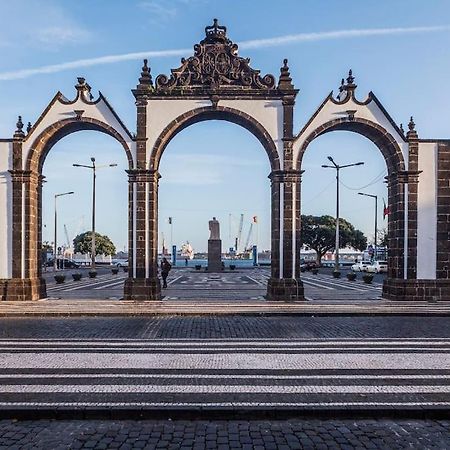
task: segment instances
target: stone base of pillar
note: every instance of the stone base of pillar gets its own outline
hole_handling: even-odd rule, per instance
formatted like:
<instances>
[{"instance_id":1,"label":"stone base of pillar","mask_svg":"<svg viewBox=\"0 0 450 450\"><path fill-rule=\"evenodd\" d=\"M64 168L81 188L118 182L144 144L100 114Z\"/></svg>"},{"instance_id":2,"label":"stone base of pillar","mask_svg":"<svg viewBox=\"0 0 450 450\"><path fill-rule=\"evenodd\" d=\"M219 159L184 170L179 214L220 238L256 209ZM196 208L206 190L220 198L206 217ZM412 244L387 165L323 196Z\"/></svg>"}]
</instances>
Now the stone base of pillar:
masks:
<instances>
[{"instance_id":1,"label":"stone base of pillar","mask_svg":"<svg viewBox=\"0 0 450 450\"><path fill-rule=\"evenodd\" d=\"M44 278L29 278L25 279L17 278L12 278L10 279L4 279L0 280L0 300L7 301L32 301L41 299L47 297L46 290L46 283Z\"/></svg>"},{"instance_id":2,"label":"stone base of pillar","mask_svg":"<svg viewBox=\"0 0 450 450\"><path fill-rule=\"evenodd\" d=\"M161 284L159 278L128 278L125 280L124 291L124 300L147 301L158 301L162 299L161 292Z\"/></svg>"},{"instance_id":3,"label":"stone base of pillar","mask_svg":"<svg viewBox=\"0 0 450 450\"><path fill-rule=\"evenodd\" d=\"M208 239L208 272L220 272L224 269L222 267L221 252L221 247L222 241L219 239Z\"/></svg>"},{"instance_id":4,"label":"stone base of pillar","mask_svg":"<svg viewBox=\"0 0 450 450\"><path fill-rule=\"evenodd\" d=\"M299 279L286 278L282 279L270 278L268 281L267 290L267 294L266 298L270 301L304 301L304 289L302 281Z\"/></svg>"},{"instance_id":5,"label":"stone base of pillar","mask_svg":"<svg viewBox=\"0 0 450 450\"><path fill-rule=\"evenodd\" d=\"M387 278L383 285L382 297L389 300L398 301L450 301L450 279L444 279L432 280L414 279L406 280Z\"/></svg>"}]
</instances>

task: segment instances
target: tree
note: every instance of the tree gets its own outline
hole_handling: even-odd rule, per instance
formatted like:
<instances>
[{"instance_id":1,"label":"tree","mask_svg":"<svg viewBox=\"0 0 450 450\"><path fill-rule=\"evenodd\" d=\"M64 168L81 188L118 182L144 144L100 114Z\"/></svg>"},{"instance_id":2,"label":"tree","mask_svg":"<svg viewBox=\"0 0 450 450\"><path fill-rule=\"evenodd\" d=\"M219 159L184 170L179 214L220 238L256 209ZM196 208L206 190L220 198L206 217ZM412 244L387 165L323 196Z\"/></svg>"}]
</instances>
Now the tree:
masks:
<instances>
[{"instance_id":1,"label":"tree","mask_svg":"<svg viewBox=\"0 0 450 450\"><path fill-rule=\"evenodd\" d=\"M327 215L321 216L301 215L301 236L302 244L305 244L317 252L317 263L321 264L321 258L329 251L335 249L336 223L335 218ZM354 228L354 226L346 220L341 218L339 222L339 241L341 247L347 246L351 246L356 249L361 251L365 249L367 245L367 239L361 231Z\"/></svg>"},{"instance_id":2,"label":"tree","mask_svg":"<svg viewBox=\"0 0 450 450\"><path fill-rule=\"evenodd\" d=\"M95 233L95 241L96 255L112 255L116 253L116 249L113 243L108 236ZM85 254L90 254L92 246L91 244L92 238L92 233L89 231L79 235L74 238L73 242L74 248L74 252Z\"/></svg>"},{"instance_id":3,"label":"tree","mask_svg":"<svg viewBox=\"0 0 450 450\"><path fill-rule=\"evenodd\" d=\"M377 245L381 247L388 247L388 233L386 228L383 228L378 230L377 237L378 244Z\"/></svg>"}]
</instances>

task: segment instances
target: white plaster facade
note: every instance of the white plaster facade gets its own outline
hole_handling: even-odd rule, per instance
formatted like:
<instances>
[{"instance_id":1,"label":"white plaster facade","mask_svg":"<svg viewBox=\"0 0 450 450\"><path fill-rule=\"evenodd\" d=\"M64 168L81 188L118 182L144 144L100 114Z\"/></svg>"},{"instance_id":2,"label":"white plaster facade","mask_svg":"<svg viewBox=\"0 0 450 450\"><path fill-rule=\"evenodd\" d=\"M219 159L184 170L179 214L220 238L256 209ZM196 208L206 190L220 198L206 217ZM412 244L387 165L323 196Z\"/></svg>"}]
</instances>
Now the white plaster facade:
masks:
<instances>
[{"instance_id":1,"label":"white plaster facade","mask_svg":"<svg viewBox=\"0 0 450 450\"><path fill-rule=\"evenodd\" d=\"M436 279L436 262L437 240L437 143L419 143L418 165L418 169L423 172L419 175L418 192L417 255L417 278L422 279Z\"/></svg>"},{"instance_id":2,"label":"white plaster facade","mask_svg":"<svg viewBox=\"0 0 450 450\"><path fill-rule=\"evenodd\" d=\"M91 101L86 98L87 92L79 92L74 101L68 101L62 94L58 92L49 105L44 113L33 127L31 131L26 137L23 143L22 152L23 169L25 169L26 162L28 158L29 152L33 145L36 138L49 127L58 122L64 120L77 117L76 111L83 111L82 115L83 119L90 118L94 119L116 130L126 143L131 152L134 161L136 160L135 155L135 144L130 134L113 110L103 95L99 92L99 98L95 101Z\"/></svg>"},{"instance_id":3,"label":"white plaster facade","mask_svg":"<svg viewBox=\"0 0 450 450\"><path fill-rule=\"evenodd\" d=\"M243 99L239 100L225 99L218 101L219 106L233 109L247 114L262 125L268 133L275 144L281 164L283 160L283 144L282 140L283 132L283 108L281 100L273 100L257 99L247 100ZM174 120L183 114L193 111L200 108L211 106L211 101L207 99L151 99L147 105L147 161L150 161L150 153L156 141L166 127Z\"/></svg>"},{"instance_id":4,"label":"white plaster facade","mask_svg":"<svg viewBox=\"0 0 450 450\"><path fill-rule=\"evenodd\" d=\"M0 142L0 278L11 278L12 274L12 187L11 177L9 171L12 166L12 142Z\"/></svg>"}]
</instances>

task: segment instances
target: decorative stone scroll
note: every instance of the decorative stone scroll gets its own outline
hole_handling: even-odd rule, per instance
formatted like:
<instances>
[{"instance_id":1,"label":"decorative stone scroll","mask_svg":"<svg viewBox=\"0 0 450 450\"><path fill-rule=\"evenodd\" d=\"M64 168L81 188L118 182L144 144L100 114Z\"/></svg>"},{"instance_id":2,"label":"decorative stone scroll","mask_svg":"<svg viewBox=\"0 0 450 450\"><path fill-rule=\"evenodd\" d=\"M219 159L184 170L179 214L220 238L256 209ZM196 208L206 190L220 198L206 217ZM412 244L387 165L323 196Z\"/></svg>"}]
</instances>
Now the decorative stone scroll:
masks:
<instances>
[{"instance_id":1,"label":"decorative stone scroll","mask_svg":"<svg viewBox=\"0 0 450 450\"><path fill-rule=\"evenodd\" d=\"M205 90L223 88L245 88L251 90L275 90L275 76L268 74L261 78L259 70L252 69L249 64L251 59L237 56L238 46L226 37L226 27L218 25L218 20L214 19L213 25L205 28L206 37L198 44L194 45L194 56L180 59L182 64L178 69L172 69L170 78L161 73L156 79L156 93L170 92L174 90Z\"/></svg>"}]
</instances>

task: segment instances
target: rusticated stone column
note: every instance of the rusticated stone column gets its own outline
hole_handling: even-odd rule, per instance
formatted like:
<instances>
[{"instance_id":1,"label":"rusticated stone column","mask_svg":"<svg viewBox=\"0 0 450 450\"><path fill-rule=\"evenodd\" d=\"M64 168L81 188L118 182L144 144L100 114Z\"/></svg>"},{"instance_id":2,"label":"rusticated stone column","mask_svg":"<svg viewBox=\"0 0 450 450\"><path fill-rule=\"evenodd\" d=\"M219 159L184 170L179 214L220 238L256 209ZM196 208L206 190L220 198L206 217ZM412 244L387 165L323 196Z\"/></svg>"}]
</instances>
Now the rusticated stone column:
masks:
<instances>
[{"instance_id":1,"label":"rusticated stone column","mask_svg":"<svg viewBox=\"0 0 450 450\"><path fill-rule=\"evenodd\" d=\"M304 287L299 275L297 256L298 227L301 226L297 223L299 219L298 200L301 172L296 170L271 172L270 178L272 182L272 275L268 282L267 299L285 301L304 300Z\"/></svg>"},{"instance_id":2,"label":"rusticated stone column","mask_svg":"<svg viewBox=\"0 0 450 450\"><path fill-rule=\"evenodd\" d=\"M160 282L158 278L157 257L157 215L158 211L157 200L158 181L160 176L156 171L140 169L129 170L130 196L136 200L132 202L134 210L130 214L130 222L133 232L131 233L133 243L129 246L134 250L129 256L129 261L132 260L128 278L125 282L125 288L124 299L129 300L159 300L161 296Z\"/></svg>"},{"instance_id":3,"label":"rusticated stone column","mask_svg":"<svg viewBox=\"0 0 450 450\"><path fill-rule=\"evenodd\" d=\"M393 173L387 177L388 185L389 210L390 217L388 227L388 276L383 285L383 297L393 300L426 300L425 292L417 289L419 284L416 279L417 257L417 209L417 187L419 172L415 171L404 171ZM405 208L408 209L408 228L405 234ZM405 267L405 253L407 257Z\"/></svg>"},{"instance_id":4,"label":"rusticated stone column","mask_svg":"<svg viewBox=\"0 0 450 450\"><path fill-rule=\"evenodd\" d=\"M6 291L6 300L16 301L35 300L46 297L46 286L45 281L41 276L41 232L40 228L41 216L41 202L43 177L33 171L12 170L11 173L13 180L13 239L18 237L18 243L13 243L14 260L17 252L18 262L14 261L13 266L13 278L7 282Z\"/></svg>"}]
</instances>

